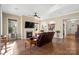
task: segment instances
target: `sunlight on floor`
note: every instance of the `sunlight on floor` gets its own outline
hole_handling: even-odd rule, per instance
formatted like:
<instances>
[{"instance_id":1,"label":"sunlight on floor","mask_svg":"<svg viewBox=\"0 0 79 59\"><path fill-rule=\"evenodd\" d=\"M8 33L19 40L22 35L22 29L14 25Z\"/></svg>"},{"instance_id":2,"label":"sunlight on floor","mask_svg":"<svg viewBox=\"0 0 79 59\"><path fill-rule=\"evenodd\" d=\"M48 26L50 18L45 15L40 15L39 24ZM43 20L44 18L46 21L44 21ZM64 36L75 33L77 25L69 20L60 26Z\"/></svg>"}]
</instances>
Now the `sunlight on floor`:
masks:
<instances>
[{"instance_id":1,"label":"sunlight on floor","mask_svg":"<svg viewBox=\"0 0 79 59\"><path fill-rule=\"evenodd\" d=\"M4 55L9 55L13 54L14 49L15 47L13 46L17 43L15 42L9 44L8 42L7 47L7 52L5 54L5 49L4 45L1 51L1 55L6 54Z\"/></svg>"}]
</instances>

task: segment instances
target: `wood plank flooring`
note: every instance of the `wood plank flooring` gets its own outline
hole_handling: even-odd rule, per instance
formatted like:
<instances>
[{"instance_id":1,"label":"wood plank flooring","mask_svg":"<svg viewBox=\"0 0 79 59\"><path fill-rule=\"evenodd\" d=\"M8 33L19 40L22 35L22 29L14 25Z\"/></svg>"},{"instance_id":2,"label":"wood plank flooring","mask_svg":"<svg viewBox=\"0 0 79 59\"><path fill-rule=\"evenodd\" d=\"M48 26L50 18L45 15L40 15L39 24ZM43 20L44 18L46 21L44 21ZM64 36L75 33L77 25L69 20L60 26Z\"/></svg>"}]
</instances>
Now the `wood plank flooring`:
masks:
<instances>
[{"instance_id":1,"label":"wood plank flooring","mask_svg":"<svg viewBox=\"0 0 79 59\"><path fill-rule=\"evenodd\" d=\"M31 51L28 45L25 49L25 46L24 41L26 40L17 40L13 42L10 42L6 45L8 46L7 49L7 53L2 52L4 51L4 46L1 52L1 55L4 55L2 54L7 55L74 55L79 54L79 46L78 42L77 44L75 40L61 39L53 39L52 42L49 43L41 47L39 47L33 46L31 49Z\"/></svg>"}]
</instances>

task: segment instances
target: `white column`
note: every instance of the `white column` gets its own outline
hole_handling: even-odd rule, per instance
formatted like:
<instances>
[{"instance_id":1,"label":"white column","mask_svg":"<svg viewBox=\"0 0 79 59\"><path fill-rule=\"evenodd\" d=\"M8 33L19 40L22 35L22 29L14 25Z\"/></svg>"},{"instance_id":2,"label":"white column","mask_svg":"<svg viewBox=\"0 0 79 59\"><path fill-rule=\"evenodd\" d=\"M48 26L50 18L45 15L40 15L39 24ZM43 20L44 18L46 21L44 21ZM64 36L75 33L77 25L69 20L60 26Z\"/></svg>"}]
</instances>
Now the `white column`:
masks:
<instances>
[{"instance_id":1,"label":"white column","mask_svg":"<svg viewBox=\"0 0 79 59\"><path fill-rule=\"evenodd\" d=\"M2 19L2 8L0 4L0 35L2 35L3 31Z\"/></svg>"},{"instance_id":2,"label":"white column","mask_svg":"<svg viewBox=\"0 0 79 59\"><path fill-rule=\"evenodd\" d=\"M1 34L1 6L0 8L0 36Z\"/></svg>"},{"instance_id":3,"label":"white column","mask_svg":"<svg viewBox=\"0 0 79 59\"><path fill-rule=\"evenodd\" d=\"M1 9L0 9L0 35L1 35ZM0 7L1 8L1 7Z\"/></svg>"},{"instance_id":4,"label":"white column","mask_svg":"<svg viewBox=\"0 0 79 59\"><path fill-rule=\"evenodd\" d=\"M20 21L21 26L20 30L21 28L21 39L25 38L23 36L23 24L22 15Z\"/></svg>"},{"instance_id":5,"label":"white column","mask_svg":"<svg viewBox=\"0 0 79 59\"><path fill-rule=\"evenodd\" d=\"M2 9L0 4L0 35L2 35Z\"/></svg>"}]
</instances>

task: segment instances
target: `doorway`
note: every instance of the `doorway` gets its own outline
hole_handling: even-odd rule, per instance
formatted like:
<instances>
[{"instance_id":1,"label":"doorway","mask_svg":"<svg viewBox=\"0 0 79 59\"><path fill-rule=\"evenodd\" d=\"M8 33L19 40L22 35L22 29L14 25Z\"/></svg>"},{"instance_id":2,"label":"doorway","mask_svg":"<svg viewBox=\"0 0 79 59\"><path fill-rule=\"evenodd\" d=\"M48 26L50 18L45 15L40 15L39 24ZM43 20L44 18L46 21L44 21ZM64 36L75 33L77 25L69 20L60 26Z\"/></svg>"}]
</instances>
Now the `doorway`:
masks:
<instances>
[{"instance_id":1,"label":"doorway","mask_svg":"<svg viewBox=\"0 0 79 59\"><path fill-rule=\"evenodd\" d=\"M17 29L17 21L13 19L8 19L8 30L9 38L12 40L16 39Z\"/></svg>"},{"instance_id":2,"label":"doorway","mask_svg":"<svg viewBox=\"0 0 79 59\"><path fill-rule=\"evenodd\" d=\"M79 24L79 20L77 19L68 19L70 20L66 20L66 38L69 39L75 40L75 34L77 31L77 25Z\"/></svg>"}]
</instances>

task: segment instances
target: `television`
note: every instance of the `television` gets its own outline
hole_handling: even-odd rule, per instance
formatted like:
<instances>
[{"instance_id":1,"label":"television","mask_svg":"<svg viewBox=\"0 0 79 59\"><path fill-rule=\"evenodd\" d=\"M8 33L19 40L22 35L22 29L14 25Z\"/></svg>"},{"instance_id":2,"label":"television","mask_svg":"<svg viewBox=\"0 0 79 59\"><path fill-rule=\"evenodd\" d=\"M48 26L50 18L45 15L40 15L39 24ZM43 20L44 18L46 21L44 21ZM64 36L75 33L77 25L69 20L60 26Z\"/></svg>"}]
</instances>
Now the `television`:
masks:
<instances>
[{"instance_id":1,"label":"television","mask_svg":"<svg viewBox=\"0 0 79 59\"><path fill-rule=\"evenodd\" d=\"M31 22L26 21L25 24L25 28L34 28L34 24L35 23Z\"/></svg>"}]
</instances>

